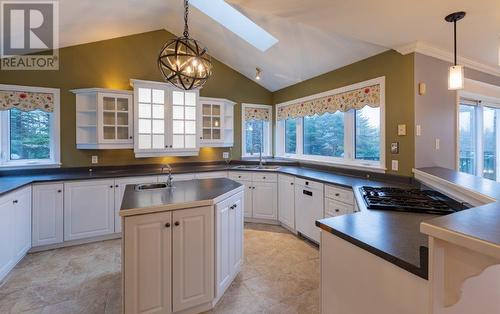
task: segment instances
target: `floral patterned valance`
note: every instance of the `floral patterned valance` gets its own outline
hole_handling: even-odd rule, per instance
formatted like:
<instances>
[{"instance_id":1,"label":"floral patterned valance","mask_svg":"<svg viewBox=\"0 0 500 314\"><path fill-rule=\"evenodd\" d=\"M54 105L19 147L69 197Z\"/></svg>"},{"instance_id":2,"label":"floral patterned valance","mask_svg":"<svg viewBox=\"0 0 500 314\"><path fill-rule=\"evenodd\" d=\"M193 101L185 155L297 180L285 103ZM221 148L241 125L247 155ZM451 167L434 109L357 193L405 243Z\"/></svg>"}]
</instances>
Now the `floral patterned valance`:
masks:
<instances>
[{"instance_id":1,"label":"floral patterned valance","mask_svg":"<svg viewBox=\"0 0 500 314\"><path fill-rule=\"evenodd\" d=\"M4 110L8 110L14 108L24 111L30 111L38 109L47 112L54 112L54 95L49 93L24 92L22 91L0 91L0 111Z\"/></svg>"},{"instance_id":2,"label":"floral patterned valance","mask_svg":"<svg viewBox=\"0 0 500 314\"><path fill-rule=\"evenodd\" d=\"M367 105L371 107L380 107L380 84L375 85L369 86L341 93L327 96L312 100L284 106L277 108L277 119L279 120L290 119L307 116L311 116L317 114L321 115L325 113L333 113L337 111L345 112L351 109L360 109Z\"/></svg>"},{"instance_id":3,"label":"floral patterned valance","mask_svg":"<svg viewBox=\"0 0 500 314\"><path fill-rule=\"evenodd\" d=\"M260 120L271 121L272 116L271 109L263 108L249 107L245 107L244 112L245 121L246 120Z\"/></svg>"}]
</instances>

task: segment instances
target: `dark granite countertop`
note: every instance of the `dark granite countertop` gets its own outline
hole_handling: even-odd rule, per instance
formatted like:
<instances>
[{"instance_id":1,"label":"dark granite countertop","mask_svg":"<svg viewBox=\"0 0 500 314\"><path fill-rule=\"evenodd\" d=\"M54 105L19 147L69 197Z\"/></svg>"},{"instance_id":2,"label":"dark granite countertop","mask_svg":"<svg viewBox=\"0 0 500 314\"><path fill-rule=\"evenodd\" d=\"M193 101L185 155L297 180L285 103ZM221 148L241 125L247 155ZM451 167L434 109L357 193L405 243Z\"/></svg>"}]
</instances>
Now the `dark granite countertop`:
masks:
<instances>
[{"instance_id":1,"label":"dark granite countertop","mask_svg":"<svg viewBox=\"0 0 500 314\"><path fill-rule=\"evenodd\" d=\"M127 185L125 191L123 200L121 206L121 211L125 212L138 209L146 208L163 207L173 205L184 205L189 206L189 204L199 206L201 202L210 202L217 198L238 188L243 189L241 184L227 178L216 178L214 179L197 179L185 181L174 182L173 187L171 188L146 190L140 191L135 191L135 185Z\"/></svg>"},{"instance_id":2,"label":"dark granite countertop","mask_svg":"<svg viewBox=\"0 0 500 314\"><path fill-rule=\"evenodd\" d=\"M437 215L381 210L368 210L359 190L360 185L354 185L353 190L360 211L355 213L316 221L317 226L378 256L424 279L428 279L428 237L420 232L420 222L437 217ZM378 186L391 186L391 184L384 183Z\"/></svg>"}]
</instances>

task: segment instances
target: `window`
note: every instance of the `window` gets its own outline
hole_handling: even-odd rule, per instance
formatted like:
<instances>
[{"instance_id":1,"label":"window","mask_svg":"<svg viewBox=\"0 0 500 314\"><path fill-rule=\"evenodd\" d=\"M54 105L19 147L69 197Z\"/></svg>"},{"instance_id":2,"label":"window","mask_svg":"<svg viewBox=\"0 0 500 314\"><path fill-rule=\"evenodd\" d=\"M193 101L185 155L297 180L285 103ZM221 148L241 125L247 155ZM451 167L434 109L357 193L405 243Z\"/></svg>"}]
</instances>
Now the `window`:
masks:
<instances>
[{"instance_id":1,"label":"window","mask_svg":"<svg viewBox=\"0 0 500 314\"><path fill-rule=\"evenodd\" d=\"M262 156L271 156L271 124L270 120L271 116L271 106L264 105L242 104L242 124L243 128L242 137L242 157L258 157L262 149Z\"/></svg>"},{"instance_id":2,"label":"window","mask_svg":"<svg viewBox=\"0 0 500 314\"><path fill-rule=\"evenodd\" d=\"M334 113L326 113L322 115L307 116L303 118L303 155L313 155L335 157L343 157L344 153L344 113L338 111Z\"/></svg>"},{"instance_id":3,"label":"window","mask_svg":"<svg viewBox=\"0 0 500 314\"><path fill-rule=\"evenodd\" d=\"M459 112L459 144L460 148L459 153L459 171L471 174L475 174L476 164L476 106L461 104Z\"/></svg>"},{"instance_id":4,"label":"window","mask_svg":"<svg viewBox=\"0 0 500 314\"><path fill-rule=\"evenodd\" d=\"M0 167L4 168L29 167L34 167L59 166L59 89L54 89L4 85L0 85L0 91L8 92L9 94L20 93L24 95L20 98L31 97L28 95L35 95L33 98L37 99L35 93L42 93L50 96L53 101L53 111L49 112L38 109L26 111L15 108L0 111ZM17 108L23 108L22 104Z\"/></svg>"},{"instance_id":5,"label":"window","mask_svg":"<svg viewBox=\"0 0 500 314\"><path fill-rule=\"evenodd\" d=\"M296 153L297 145L297 120L295 119L288 119L286 120L285 121L285 152L288 154L294 154Z\"/></svg>"},{"instance_id":6,"label":"window","mask_svg":"<svg viewBox=\"0 0 500 314\"><path fill-rule=\"evenodd\" d=\"M499 144L500 126L497 121L500 114L500 104L462 99L460 101L458 118L459 130L459 152L458 167L459 171L475 175L478 175L488 179L500 181L500 169L498 159L500 146Z\"/></svg>"},{"instance_id":7,"label":"window","mask_svg":"<svg viewBox=\"0 0 500 314\"><path fill-rule=\"evenodd\" d=\"M380 108L372 108L366 105L364 108L355 111L355 159L363 160L380 161Z\"/></svg>"},{"instance_id":8,"label":"window","mask_svg":"<svg viewBox=\"0 0 500 314\"><path fill-rule=\"evenodd\" d=\"M287 102L282 104L278 104L276 108L277 115L276 120L276 156L313 162L329 163L344 167L358 168L363 167L369 168L375 171L385 171L384 142L384 123L385 79L382 77L349 86ZM328 105L329 98L349 96L358 91L364 92L377 84L379 89L372 89L367 92L378 91L379 101L376 107L365 106L360 109L352 109L345 112L339 111L321 113L322 108ZM299 114L297 118L285 118ZM316 110L316 114L306 115ZM281 114L282 120L278 119Z\"/></svg>"}]
</instances>

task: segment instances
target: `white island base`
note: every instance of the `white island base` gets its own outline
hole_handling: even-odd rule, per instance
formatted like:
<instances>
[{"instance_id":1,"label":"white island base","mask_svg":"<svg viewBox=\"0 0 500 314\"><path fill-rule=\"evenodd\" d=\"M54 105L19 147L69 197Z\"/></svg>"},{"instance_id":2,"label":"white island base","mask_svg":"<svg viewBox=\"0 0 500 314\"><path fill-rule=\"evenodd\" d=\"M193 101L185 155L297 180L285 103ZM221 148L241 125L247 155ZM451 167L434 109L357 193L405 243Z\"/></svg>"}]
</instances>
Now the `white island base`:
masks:
<instances>
[{"instance_id":1,"label":"white island base","mask_svg":"<svg viewBox=\"0 0 500 314\"><path fill-rule=\"evenodd\" d=\"M125 314L146 313L150 314L183 313L199 313L213 308L240 270L243 256L243 186L212 200L212 205L198 206L204 202L185 203L182 207L178 204L162 207L138 209L134 215L133 210L122 211L123 235L122 249L123 253L123 306Z\"/></svg>"},{"instance_id":2,"label":"white island base","mask_svg":"<svg viewBox=\"0 0 500 314\"><path fill-rule=\"evenodd\" d=\"M330 233L321 230L321 314L420 314L427 313L428 303L428 281L421 278L389 262Z\"/></svg>"}]
</instances>

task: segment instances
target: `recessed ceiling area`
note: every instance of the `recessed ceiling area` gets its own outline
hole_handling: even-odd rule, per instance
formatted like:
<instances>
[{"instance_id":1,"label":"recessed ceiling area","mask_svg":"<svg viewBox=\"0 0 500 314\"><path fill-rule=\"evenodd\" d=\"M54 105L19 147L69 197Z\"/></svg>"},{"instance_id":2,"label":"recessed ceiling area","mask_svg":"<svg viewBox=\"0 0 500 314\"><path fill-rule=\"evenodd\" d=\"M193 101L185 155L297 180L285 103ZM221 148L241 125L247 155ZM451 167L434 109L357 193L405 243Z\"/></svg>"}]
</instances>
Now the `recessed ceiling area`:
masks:
<instances>
[{"instance_id":1,"label":"recessed ceiling area","mask_svg":"<svg viewBox=\"0 0 500 314\"><path fill-rule=\"evenodd\" d=\"M258 83L270 90L274 91L374 55L389 49L396 49L402 52L408 51L407 46L425 45L446 54L451 54L453 47L453 26L443 20L448 13L460 10L467 11L467 16L458 24L458 53L460 57L471 60L499 73L500 0L417 1L401 0L357 1L319 0L313 1L291 0L227 0L228 3L279 41L263 52L191 5L189 18L190 34L207 46L211 55L253 80L256 66L262 69L261 79ZM183 30L183 0L110 0L97 2L89 0L78 1L60 0L60 42L62 47L149 31L164 28L177 35L181 35Z\"/></svg>"}]
</instances>

